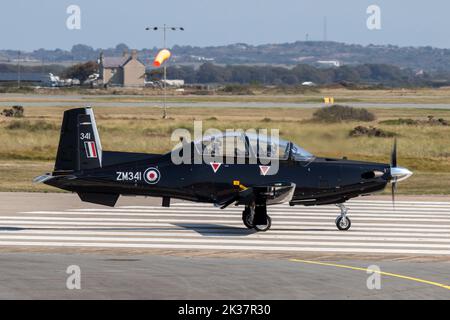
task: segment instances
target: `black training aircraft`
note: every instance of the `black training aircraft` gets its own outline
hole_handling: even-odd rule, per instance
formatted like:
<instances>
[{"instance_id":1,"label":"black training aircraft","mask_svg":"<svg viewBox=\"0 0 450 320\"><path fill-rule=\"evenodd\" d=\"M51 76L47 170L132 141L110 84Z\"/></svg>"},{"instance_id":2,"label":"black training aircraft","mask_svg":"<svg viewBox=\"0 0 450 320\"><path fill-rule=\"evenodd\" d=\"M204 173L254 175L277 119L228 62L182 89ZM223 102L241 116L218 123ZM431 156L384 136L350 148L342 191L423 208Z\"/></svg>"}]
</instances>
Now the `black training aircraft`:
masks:
<instances>
[{"instance_id":1,"label":"black training aircraft","mask_svg":"<svg viewBox=\"0 0 450 320\"><path fill-rule=\"evenodd\" d=\"M397 182L406 179L413 174L408 169L397 167L396 142L392 151L390 164L374 163L316 157L291 142L280 140L277 153L278 165L276 174L271 174L272 167L259 156L254 154L251 144L253 137L242 133L234 135L243 140L243 149L233 151L235 162L229 164L216 162L197 164L174 164L170 152L166 154L149 154L103 151L96 125L93 110L89 107L69 110L64 113L60 139L54 171L38 177L34 181L77 193L82 201L109 206L114 206L120 195L132 195L162 197L162 206L169 207L171 198L215 204L223 209L232 204L245 206L242 217L245 226L258 231L267 231L271 226L271 219L267 214L267 205L288 203L292 206L299 205L310 206L336 204L342 212L336 219L336 225L339 230L348 230L351 225L344 203L352 198L371 194L382 190L391 182L393 201ZM193 154L209 147L220 140L216 137L190 143L193 148ZM255 164L248 161L252 155L257 157Z\"/></svg>"}]
</instances>

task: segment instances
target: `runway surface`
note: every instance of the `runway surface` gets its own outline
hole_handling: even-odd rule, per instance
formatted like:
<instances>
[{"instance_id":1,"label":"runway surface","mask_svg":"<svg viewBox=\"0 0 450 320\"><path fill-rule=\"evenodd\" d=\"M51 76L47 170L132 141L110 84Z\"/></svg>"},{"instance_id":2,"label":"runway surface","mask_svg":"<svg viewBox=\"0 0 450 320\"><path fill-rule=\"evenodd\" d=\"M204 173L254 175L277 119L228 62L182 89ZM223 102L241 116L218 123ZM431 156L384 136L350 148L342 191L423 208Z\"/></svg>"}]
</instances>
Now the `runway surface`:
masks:
<instances>
[{"instance_id":1,"label":"runway surface","mask_svg":"<svg viewBox=\"0 0 450 320\"><path fill-rule=\"evenodd\" d=\"M114 208L97 207L93 208L69 208L62 210L37 210L21 211L15 214L0 215L0 246L55 247L77 247L165 249L290 252L317 252L373 254L435 255L450 256L450 203L442 202L397 202L395 211L389 201L355 200L348 203L349 216L352 220L352 229L346 232L336 230L334 222L339 210L333 206L309 207L291 207L287 205L269 207L269 213L273 220L272 229L267 232L257 232L244 228L241 219L242 208L231 208L222 210L206 204L176 203L169 208L157 206L121 206Z\"/></svg>"},{"instance_id":2,"label":"runway surface","mask_svg":"<svg viewBox=\"0 0 450 320\"><path fill-rule=\"evenodd\" d=\"M160 208L160 199L140 198L120 198L117 208L109 208L83 203L74 194L0 193L0 298L39 299L71 298L102 299L399 299L450 299L450 204L446 198L402 198L393 210L390 201L371 198L349 202L352 229L347 232L338 231L334 223L339 210L333 206L307 208L303 207L275 206L268 210L273 219L272 229L264 234L245 229L241 221L241 208L218 209L208 205L179 202L168 208ZM68 278L67 267L76 265L81 269L81 290L70 290L65 286ZM381 289L370 289L366 284L374 268L379 268L381 279Z\"/></svg>"},{"instance_id":3,"label":"runway surface","mask_svg":"<svg viewBox=\"0 0 450 320\"><path fill-rule=\"evenodd\" d=\"M191 107L200 108L302 108L306 109L313 108L321 108L325 105L322 103L307 103L271 102L169 102L170 107L179 108L187 108ZM383 108L390 109L394 108L403 109L450 109L450 104L426 104L404 103L361 103L347 102L346 105L357 108ZM114 101L112 102L92 101L81 102L68 102L63 105L65 106L76 107L84 107L88 105L94 107L145 107L147 108L162 107L161 103L157 101L153 102L126 102ZM62 105L62 102L50 102L52 101L42 102L10 101L10 105L20 105L26 107L58 107Z\"/></svg>"},{"instance_id":4,"label":"runway surface","mask_svg":"<svg viewBox=\"0 0 450 320\"><path fill-rule=\"evenodd\" d=\"M70 254L69 250L64 254L32 254L16 253L0 254L0 299L183 299L243 299L247 300L262 299L418 299L450 299L450 290L431 284L385 275L381 276L379 289L369 289L367 285L369 275L366 270L373 262L354 260L341 260L342 264L362 267L362 271L295 262L287 259L268 259L188 257L166 256L142 254L138 255L115 256L100 254ZM436 282L450 281L448 274L449 263L386 262L376 263L382 271L411 276ZM69 266L78 266L80 270L80 289L69 289L65 286L70 275L66 272Z\"/></svg>"}]
</instances>

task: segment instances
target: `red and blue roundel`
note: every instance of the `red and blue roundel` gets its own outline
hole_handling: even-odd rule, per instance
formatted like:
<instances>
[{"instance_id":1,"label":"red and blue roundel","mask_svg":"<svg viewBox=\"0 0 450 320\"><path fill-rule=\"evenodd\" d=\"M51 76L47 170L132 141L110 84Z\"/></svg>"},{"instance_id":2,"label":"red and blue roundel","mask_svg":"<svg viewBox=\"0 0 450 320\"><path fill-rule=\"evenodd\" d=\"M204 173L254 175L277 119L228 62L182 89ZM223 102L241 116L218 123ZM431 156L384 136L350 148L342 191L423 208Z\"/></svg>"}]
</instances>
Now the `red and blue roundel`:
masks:
<instances>
[{"instance_id":1,"label":"red and blue roundel","mask_svg":"<svg viewBox=\"0 0 450 320\"><path fill-rule=\"evenodd\" d=\"M148 168L144 173L144 179L146 183L151 184L155 184L159 182L161 176L159 170L156 168L155 168L151 167L153 168Z\"/></svg>"}]
</instances>

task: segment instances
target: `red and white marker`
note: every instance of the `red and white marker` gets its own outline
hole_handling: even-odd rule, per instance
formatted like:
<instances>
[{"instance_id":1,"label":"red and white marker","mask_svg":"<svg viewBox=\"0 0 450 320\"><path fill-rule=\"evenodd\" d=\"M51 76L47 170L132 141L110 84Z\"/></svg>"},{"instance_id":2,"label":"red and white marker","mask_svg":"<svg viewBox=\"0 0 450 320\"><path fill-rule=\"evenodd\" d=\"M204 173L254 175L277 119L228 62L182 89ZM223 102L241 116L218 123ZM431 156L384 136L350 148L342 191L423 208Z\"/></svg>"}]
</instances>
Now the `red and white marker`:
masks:
<instances>
[{"instance_id":1,"label":"red and white marker","mask_svg":"<svg viewBox=\"0 0 450 320\"><path fill-rule=\"evenodd\" d=\"M260 171L263 176L266 176L269 170L270 170L270 166L258 166L260 167Z\"/></svg>"},{"instance_id":2,"label":"red and white marker","mask_svg":"<svg viewBox=\"0 0 450 320\"><path fill-rule=\"evenodd\" d=\"M155 184L159 182L160 178L160 173L158 169L154 168L149 168L145 171L144 176L144 180L149 184Z\"/></svg>"},{"instance_id":3,"label":"red and white marker","mask_svg":"<svg viewBox=\"0 0 450 320\"><path fill-rule=\"evenodd\" d=\"M88 141L84 142L84 144L86 153L86 157L89 158L97 158L97 154L95 142L93 141Z\"/></svg>"},{"instance_id":4,"label":"red and white marker","mask_svg":"<svg viewBox=\"0 0 450 320\"><path fill-rule=\"evenodd\" d=\"M210 163L211 166L215 174L216 172L217 174L217 172L221 166L223 164L221 163L217 163L213 162L215 163Z\"/></svg>"}]
</instances>

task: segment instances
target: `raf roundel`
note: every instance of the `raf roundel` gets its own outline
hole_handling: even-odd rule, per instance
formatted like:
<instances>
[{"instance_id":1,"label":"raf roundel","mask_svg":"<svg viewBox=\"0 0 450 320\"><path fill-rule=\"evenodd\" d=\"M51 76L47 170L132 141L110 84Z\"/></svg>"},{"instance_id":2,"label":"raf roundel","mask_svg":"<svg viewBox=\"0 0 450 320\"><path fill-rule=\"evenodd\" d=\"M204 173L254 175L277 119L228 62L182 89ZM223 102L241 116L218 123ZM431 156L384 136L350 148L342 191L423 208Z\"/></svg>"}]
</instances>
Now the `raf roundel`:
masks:
<instances>
[{"instance_id":1,"label":"raf roundel","mask_svg":"<svg viewBox=\"0 0 450 320\"><path fill-rule=\"evenodd\" d=\"M158 169L154 168L149 168L145 171L144 176L144 180L149 184L155 184L159 182L160 178L160 173Z\"/></svg>"}]
</instances>

